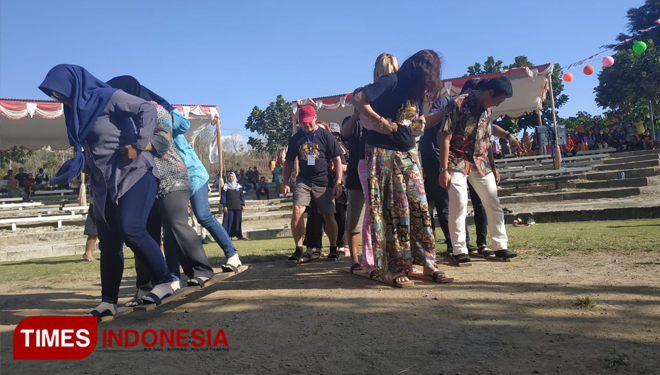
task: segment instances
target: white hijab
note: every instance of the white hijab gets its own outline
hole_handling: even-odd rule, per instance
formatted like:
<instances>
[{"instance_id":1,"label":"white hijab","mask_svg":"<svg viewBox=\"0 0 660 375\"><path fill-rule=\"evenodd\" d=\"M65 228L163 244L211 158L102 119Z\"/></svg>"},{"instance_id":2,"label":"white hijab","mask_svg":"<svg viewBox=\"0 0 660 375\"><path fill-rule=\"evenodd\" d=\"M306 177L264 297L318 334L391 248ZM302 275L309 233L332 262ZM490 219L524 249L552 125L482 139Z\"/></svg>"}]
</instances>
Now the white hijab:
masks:
<instances>
[{"instance_id":1,"label":"white hijab","mask_svg":"<svg viewBox=\"0 0 660 375\"><path fill-rule=\"evenodd\" d=\"M233 172L228 173L227 183L226 181L223 187L224 192L225 191L232 190L237 190L241 188L241 186L238 182L236 176ZM230 176L232 175L234 176L234 180L233 182L229 182L229 176Z\"/></svg>"}]
</instances>

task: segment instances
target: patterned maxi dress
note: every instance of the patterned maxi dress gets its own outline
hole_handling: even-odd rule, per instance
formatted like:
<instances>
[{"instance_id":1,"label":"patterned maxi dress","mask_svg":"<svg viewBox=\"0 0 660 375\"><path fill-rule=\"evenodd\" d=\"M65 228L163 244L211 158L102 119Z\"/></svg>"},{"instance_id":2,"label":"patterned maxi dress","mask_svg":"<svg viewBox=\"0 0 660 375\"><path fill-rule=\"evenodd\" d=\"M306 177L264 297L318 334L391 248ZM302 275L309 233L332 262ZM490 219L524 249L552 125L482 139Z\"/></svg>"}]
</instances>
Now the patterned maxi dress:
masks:
<instances>
[{"instance_id":1,"label":"patterned maxi dress","mask_svg":"<svg viewBox=\"0 0 660 375\"><path fill-rule=\"evenodd\" d=\"M431 222L422 174L419 167L416 149L405 151L390 150L366 145L365 156L367 161L372 244L377 277L384 279L387 271L398 273L411 271L413 265L426 266L433 266L435 257L435 244L431 226ZM411 126L413 120L418 117L418 108L415 104L407 103L398 110L397 122L398 126Z\"/></svg>"}]
</instances>

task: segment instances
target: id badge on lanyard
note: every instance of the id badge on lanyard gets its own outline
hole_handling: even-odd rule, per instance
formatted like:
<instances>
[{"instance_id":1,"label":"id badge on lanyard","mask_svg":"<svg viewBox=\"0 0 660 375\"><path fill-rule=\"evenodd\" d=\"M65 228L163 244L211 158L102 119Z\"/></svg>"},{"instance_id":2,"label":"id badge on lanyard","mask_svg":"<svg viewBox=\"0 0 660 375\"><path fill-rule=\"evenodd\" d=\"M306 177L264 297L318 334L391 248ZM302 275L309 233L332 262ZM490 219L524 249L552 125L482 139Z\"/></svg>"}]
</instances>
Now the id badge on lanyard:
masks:
<instances>
[{"instance_id":1,"label":"id badge on lanyard","mask_svg":"<svg viewBox=\"0 0 660 375\"><path fill-rule=\"evenodd\" d=\"M309 154L307 156L307 165L310 166L314 166L315 164L316 157L312 152L314 143L313 142L315 138L316 132L317 131L315 131L310 141L306 134L305 135L308 141Z\"/></svg>"}]
</instances>

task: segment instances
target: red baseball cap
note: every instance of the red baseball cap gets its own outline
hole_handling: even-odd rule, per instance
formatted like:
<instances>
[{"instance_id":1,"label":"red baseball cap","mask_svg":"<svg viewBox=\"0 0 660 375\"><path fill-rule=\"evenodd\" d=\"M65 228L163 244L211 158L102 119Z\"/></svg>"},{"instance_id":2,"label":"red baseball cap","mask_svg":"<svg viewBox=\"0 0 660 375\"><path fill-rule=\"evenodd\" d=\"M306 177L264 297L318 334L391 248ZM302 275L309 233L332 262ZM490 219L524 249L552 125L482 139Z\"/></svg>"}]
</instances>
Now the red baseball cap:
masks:
<instances>
[{"instance_id":1,"label":"red baseball cap","mask_svg":"<svg viewBox=\"0 0 660 375\"><path fill-rule=\"evenodd\" d=\"M314 119L316 116L316 111L315 106L314 106L310 104L306 104L308 105L304 105L299 108L299 119L300 123L311 123Z\"/></svg>"}]
</instances>

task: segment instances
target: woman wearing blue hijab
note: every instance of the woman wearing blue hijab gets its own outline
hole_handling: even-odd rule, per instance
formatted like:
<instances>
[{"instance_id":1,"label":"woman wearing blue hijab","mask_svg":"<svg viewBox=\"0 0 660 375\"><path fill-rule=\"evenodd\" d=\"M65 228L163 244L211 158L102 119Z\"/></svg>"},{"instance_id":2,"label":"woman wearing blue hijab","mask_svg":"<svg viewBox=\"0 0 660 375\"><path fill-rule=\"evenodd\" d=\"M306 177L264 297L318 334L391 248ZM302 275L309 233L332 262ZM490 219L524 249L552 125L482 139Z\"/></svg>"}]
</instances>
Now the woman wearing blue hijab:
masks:
<instances>
[{"instance_id":1,"label":"woman wearing blue hijab","mask_svg":"<svg viewBox=\"0 0 660 375\"><path fill-rule=\"evenodd\" d=\"M118 295L124 267L123 244L131 248L137 257L149 267L155 287L144 301L160 304L161 300L172 294L172 280L159 246L147 232L147 218L155 201L158 184L158 174L153 157L147 150L156 125L156 111L154 106L144 100L115 89L101 81L79 66L62 64L51 69L39 88L48 96L63 103L68 137L75 154L74 158L66 162L51 181L51 184L66 183L80 173L85 166L91 171L91 184L94 201L94 213L97 223L101 254L102 303L89 313L99 318L116 314Z\"/></svg>"},{"instance_id":2,"label":"woman wearing blue hijab","mask_svg":"<svg viewBox=\"0 0 660 375\"><path fill-rule=\"evenodd\" d=\"M224 251L227 261L222 267L225 272L235 272L242 264L238 254L227 232L211 212L208 197L208 185L209 175L193 149L188 143L184 135L190 127L190 122L175 108L166 100L146 87L141 85L133 76L119 76L107 81L109 85L146 100L156 102L173 115L173 129L174 142L188 170L191 184L190 202L194 214L198 221L212 236ZM168 249L172 244L171 233L164 231L163 239L166 254L177 253ZM172 266L172 261L168 258L168 265ZM174 265L178 264L174 260Z\"/></svg>"}]
</instances>

